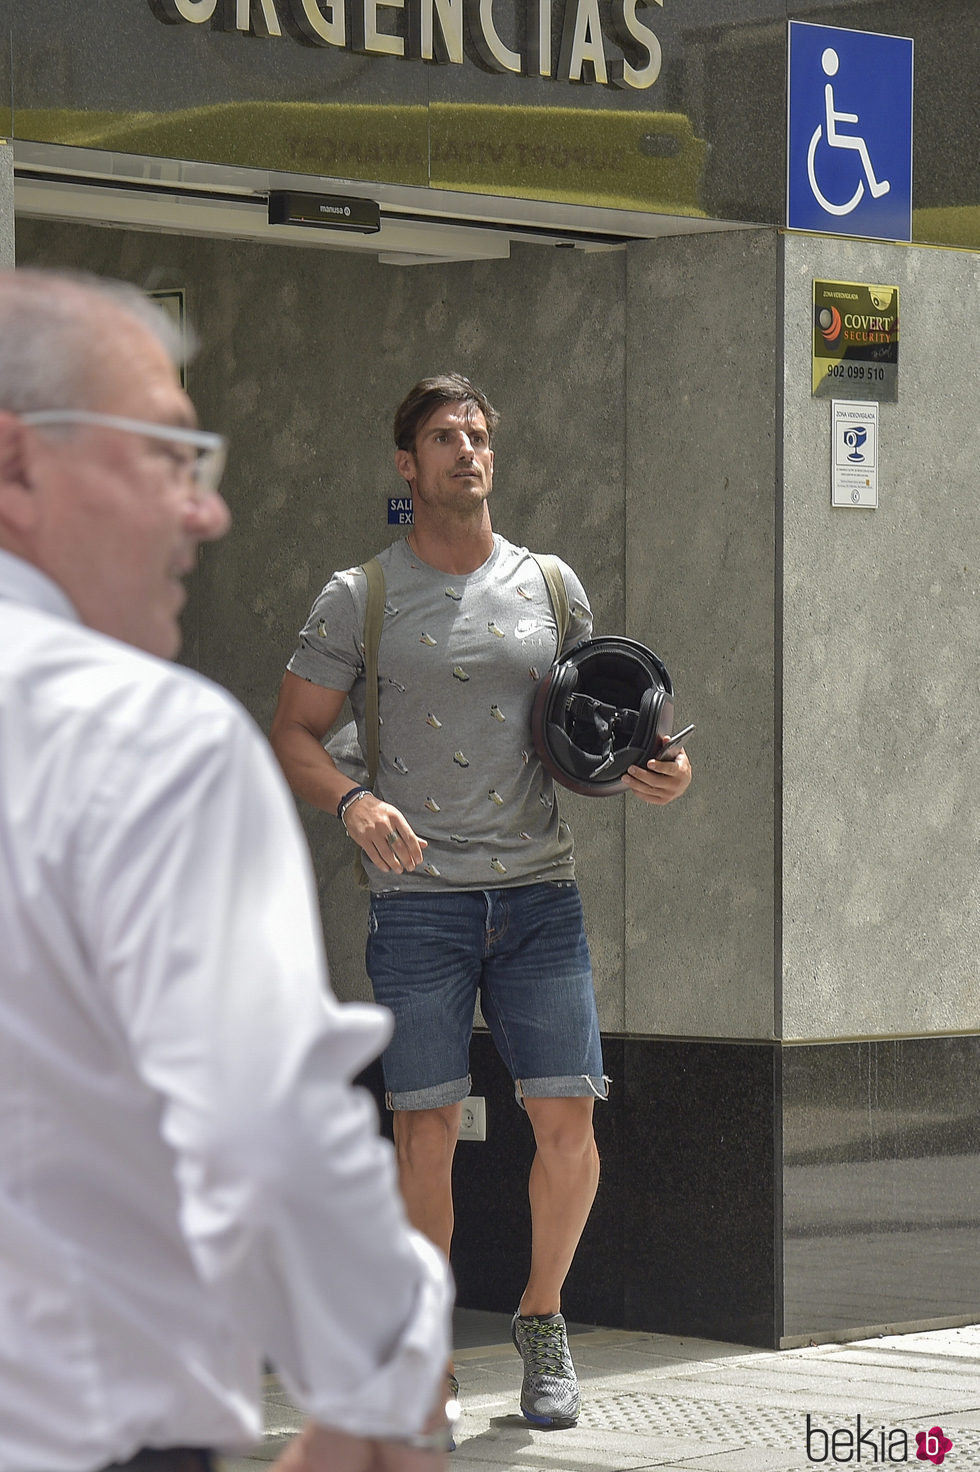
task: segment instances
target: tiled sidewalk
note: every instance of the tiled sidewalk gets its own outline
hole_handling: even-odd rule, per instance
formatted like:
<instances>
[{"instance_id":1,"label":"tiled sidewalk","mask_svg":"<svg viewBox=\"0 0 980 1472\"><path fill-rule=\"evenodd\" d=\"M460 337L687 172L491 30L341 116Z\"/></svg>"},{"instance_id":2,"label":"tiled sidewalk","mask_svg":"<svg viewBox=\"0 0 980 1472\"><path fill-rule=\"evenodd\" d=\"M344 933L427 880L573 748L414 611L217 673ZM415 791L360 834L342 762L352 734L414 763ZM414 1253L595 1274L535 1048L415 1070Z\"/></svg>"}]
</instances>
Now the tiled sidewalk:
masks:
<instances>
[{"instance_id":1,"label":"tiled sidewalk","mask_svg":"<svg viewBox=\"0 0 980 1472\"><path fill-rule=\"evenodd\" d=\"M508 1321L504 1316L459 1314L456 1360L463 1410L451 1472L629 1472L646 1467L692 1472L802 1472L815 1466L906 1464L927 1469L938 1464L917 1458L916 1434L939 1426L952 1444L943 1464L949 1472L980 1468L980 1325L779 1352L648 1334L573 1327L570 1343L583 1390L583 1413L576 1429L553 1432L532 1429L519 1413L520 1362L509 1340ZM227 1464L234 1472L262 1472L257 1462L272 1460L300 1419L272 1380L266 1397L268 1438L252 1457Z\"/></svg>"}]
</instances>

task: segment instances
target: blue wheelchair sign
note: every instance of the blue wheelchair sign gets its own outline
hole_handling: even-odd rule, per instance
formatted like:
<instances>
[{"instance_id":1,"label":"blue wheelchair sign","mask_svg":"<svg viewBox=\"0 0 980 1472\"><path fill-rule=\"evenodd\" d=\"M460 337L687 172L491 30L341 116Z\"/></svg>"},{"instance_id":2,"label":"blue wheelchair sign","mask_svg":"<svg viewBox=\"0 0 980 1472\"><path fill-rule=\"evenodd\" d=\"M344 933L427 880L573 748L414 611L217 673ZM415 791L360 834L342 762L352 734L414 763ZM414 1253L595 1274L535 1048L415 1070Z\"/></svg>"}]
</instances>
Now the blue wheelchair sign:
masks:
<instances>
[{"instance_id":1,"label":"blue wheelchair sign","mask_svg":"<svg viewBox=\"0 0 980 1472\"><path fill-rule=\"evenodd\" d=\"M911 241L913 43L911 39L789 21L787 189L787 222L788 228L890 240Z\"/></svg>"}]
</instances>

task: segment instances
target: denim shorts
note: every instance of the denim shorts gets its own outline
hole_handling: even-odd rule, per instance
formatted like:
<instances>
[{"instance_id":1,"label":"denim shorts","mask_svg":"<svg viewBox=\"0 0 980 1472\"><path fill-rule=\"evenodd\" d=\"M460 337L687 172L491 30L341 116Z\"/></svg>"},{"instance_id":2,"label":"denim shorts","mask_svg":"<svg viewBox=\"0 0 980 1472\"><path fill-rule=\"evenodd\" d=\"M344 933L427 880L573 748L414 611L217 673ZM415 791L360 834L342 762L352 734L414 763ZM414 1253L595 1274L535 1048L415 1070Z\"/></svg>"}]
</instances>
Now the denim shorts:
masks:
<instances>
[{"instance_id":1,"label":"denim shorts","mask_svg":"<svg viewBox=\"0 0 980 1472\"><path fill-rule=\"evenodd\" d=\"M574 881L556 881L487 890L372 894L366 960L376 1001L394 1013L395 1033L382 1058L389 1108L403 1110L429 1109L459 1102L470 1093L469 1047L477 998L497 1048L514 1081L516 1097L607 1097L591 965L578 889Z\"/></svg>"}]
</instances>

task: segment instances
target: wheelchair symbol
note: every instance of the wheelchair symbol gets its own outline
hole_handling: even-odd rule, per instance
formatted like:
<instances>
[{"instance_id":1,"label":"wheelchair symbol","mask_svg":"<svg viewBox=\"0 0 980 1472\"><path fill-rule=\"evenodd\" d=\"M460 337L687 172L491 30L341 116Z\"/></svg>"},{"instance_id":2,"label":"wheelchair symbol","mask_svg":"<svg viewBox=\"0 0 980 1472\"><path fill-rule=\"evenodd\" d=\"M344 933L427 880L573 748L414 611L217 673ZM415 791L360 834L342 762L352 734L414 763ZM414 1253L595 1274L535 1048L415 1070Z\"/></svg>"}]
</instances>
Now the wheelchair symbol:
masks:
<instances>
[{"instance_id":1,"label":"wheelchair symbol","mask_svg":"<svg viewBox=\"0 0 980 1472\"><path fill-rule=\"evenodd\" d=\"M878 198L890 191L890 181L876 179L866 141L861 135L842 134L837 131L837 123L857 123L860 116L839 111L835 107L833 86L828 79L825 89L825 105L826 141L829 148L853 150L859 154L865 177L858 180L857 186L851 198L843 203L835 203L827 199L818 184L816 174L816 154L824 129L824 123L818 124L811 138L807 156L808 178L813 195L825 211L838 217L850 214L859 204L865 193L865 178L872 198ZM829 78L835 77L839 67L839 56L831 47L823 52L821 62L824 73Z\"/></svg>"}]
</instances>

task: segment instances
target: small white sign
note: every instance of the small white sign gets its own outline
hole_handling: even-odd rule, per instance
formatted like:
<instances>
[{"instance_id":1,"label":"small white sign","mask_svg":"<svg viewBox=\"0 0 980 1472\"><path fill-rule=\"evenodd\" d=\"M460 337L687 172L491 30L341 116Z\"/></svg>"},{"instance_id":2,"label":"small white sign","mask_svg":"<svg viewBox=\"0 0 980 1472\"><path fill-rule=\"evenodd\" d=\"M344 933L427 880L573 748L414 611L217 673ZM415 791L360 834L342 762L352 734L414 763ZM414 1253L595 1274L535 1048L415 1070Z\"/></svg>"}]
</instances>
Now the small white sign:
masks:
<instances>
[{"instance_id":1,"label":"small white sign","mask_svg":"<svg viewBox=\"0 0 980 1472\"><path fill-rule=\"evenodd\" d=\"M854 509L875 509L878 505L879 404L874 402L832 400L832 446L831 451L832 505Z\"/></svg>"}]
</instances>

